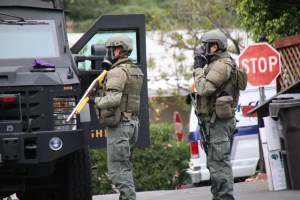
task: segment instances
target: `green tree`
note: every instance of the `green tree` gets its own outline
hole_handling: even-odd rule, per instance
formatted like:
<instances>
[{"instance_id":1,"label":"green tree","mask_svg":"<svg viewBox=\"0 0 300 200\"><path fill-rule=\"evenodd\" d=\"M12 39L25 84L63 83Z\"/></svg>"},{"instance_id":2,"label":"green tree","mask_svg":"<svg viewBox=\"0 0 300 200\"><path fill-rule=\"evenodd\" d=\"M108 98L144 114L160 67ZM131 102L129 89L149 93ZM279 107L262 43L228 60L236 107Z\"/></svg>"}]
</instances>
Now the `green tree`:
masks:
<instances>
[{"instance_id":1,"label":"green tree","mask_svg":"<svg viewBox=\"0 0 300 200\"><path fill-rule=\"evenodd\" d=\"M236 27L236 14L233 0L191 0L183 1L175 0L172 4L164 13L156 13L153 15L153 19L150 24L151 29L157 29L163 32L161 34L166 34L171 38L173 43L168 46L171 47L177 47L183 49L194 50L199 45L201 33L207 30L214 29L219 29L234 43L234 47L230 50L239 54L240 52L240 48L244 48L240 45L241 38L238 34L235 38L231 34ZM185 39L177 30L185 30L186 34Z\"/></svg>"},{"instance_id":2,"label":"green tree","mask_svg":"<svg viewBox=\"0 0 300 200\"><path fill-rule=\"evenodd\" d=\"M168 7L160 8L164 10L164 12L158 11L152 14L152 19L148 25L148 30L156 30L159 37L155 37L161 45L165 47L165 55L161 55L162 59L154 59L150 57L147 58L152 62L148 62L148 68L157 71L161 71L160 75L160 79L167 79L170 77L175 77L178 81L177 86L178 90L173 95L178 97L178 101L183 98L180 95L180 91L183 89L190 91L190 85L186 85L182 89L182 79L186 80L190 80L192 76L193 54L196 48L199 46L201 33L211 29L219 29L232 41L234 45L229 47L230 51L239 54L241 48L245 48L240 43L242 37L237 34L235 38L231 35L236 26L236 16L235 7L232 6L235 1L229 0L188 0L184 1L178 0L174 0ZM167 57L167 59L172 60L172 65L161 68L157 67L163 58L163 57Z\"/></svg>"},{"instance_id":3,"label":"green tree","mask_svg":"<svg viewBox=\"0 0 300 200\"><path fill-rule=\"evenodd\" d=\"M158 0L65 0L64 3L65 7L70 11L67 13L68 21L72 21L75 25L75 32L85 32L95 21L99 17L104 14L122 14L137 13L141 13L145 14L147 23L152 20L152 13L160 9L160 7L164 7L164 3Z\"/></svg>"},{"instance_id":4,"label":"green tree","mask_svg":"<svg viewBox=\"0 0 300 200\"><path fill-rule=\"evenodd\" d=\"M259 0L261 1L253 0L240 0L236 2L238 18L242 28L251 33L254 41L258 42L262 42L264 41L272 44L277 38L299 34L300 32L300 6L299 1L291 0Z\"/></svg>"}]
</instances>

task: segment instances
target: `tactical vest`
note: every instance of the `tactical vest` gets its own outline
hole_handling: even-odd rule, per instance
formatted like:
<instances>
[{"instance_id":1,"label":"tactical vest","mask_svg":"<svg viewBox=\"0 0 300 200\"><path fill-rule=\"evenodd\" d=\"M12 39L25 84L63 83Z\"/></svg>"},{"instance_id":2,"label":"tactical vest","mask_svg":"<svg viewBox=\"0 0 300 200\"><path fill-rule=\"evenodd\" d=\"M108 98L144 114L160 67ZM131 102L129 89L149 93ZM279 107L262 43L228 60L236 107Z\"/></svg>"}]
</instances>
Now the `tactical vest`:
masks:
<instances>
[{"instance_id":1,"label":"tactical vest","mask_svg":"<svg viewBox=\"0 0 300 200\"><path fill-rule=\"evenodd\" d=\"M236 85L237 83L232 73L233 64L230 58L219 58L218 61L225 64L227 68L230 72L229 78L226 80L224 80L223 84L217 87L217 89L214 94L209 97L201 97L201 104L206 103L207 103L207 112L205 116L206 121L211 121L212 123L215 121L216 117L216 106L217 98L223 96L231 96L233 100L233 102L231 105L231 109L233 110L233 114L234 116L234 111L238 103L239 97L239 91ZM223 78L224 77L219 77L218 78L217 73L211 73L209 78L212 80ZM204 73L205 75L206 76L210 70L217 70L212 68L214 64L213 64L207 68ZM201 106L205 107L205 104Z\"/></svg>"},{"instance_id":2,"label":"tactical vest","mask_svg":"<svg viewBox=\"0 0 300 200\"><path fill-rule=\"evenodd\" d=\"M239 100L239 92L240 92L237 86L237 77L236 70L233 70L233 63L231 59L229 58L224 58L219 60L224 63L228 66L230 66L230 76L228 80L224 83L222 87L219 87L221 88L217 90L217 96L219 96L222 91L224 91L229 94L229 95L233 97L233 102L234 102L233 106L235 109L237 105Z\"/></svg>"},{"instance_id":3,"label":"tactical vest","mask_svg":"<svg viewBox=\"0 0 300 200\"><path fill-rule=\"evenodd\" d=\"M128 80L126 85L125 86L121 100L121 104L120 106L121 112L133 113L138 114L140 106L140 95L143 82L143 79L144 75L142 71L139 67L139 66L132 64L126 63L124 64L120 64L120 69L121 69L127 74Z\"/></svg>"}]
</instances>

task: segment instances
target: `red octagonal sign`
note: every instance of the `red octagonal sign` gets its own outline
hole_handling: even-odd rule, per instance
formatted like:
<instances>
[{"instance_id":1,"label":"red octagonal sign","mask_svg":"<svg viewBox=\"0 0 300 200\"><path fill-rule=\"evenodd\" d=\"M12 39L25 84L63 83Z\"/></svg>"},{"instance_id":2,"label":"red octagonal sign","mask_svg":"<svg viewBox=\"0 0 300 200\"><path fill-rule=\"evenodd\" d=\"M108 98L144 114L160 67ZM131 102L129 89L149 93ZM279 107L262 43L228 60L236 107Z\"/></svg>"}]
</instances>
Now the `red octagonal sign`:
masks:
<instances>
[{"instance_id":1,"label":"red octagonal sign","mask_svg":"<svg viewBox=\"0 0 300 200\"><path fill-rule=\"evenodd\" d=\"M279 75L281 71L280 62L280 54L272 47L266 43L259 43L257 44L249 45L240 55L238 59L239 65L240 67L245 69L248 75L248 82L253 86L257 86L262 87L268 85Z\"/></svg>"}]
</instances>

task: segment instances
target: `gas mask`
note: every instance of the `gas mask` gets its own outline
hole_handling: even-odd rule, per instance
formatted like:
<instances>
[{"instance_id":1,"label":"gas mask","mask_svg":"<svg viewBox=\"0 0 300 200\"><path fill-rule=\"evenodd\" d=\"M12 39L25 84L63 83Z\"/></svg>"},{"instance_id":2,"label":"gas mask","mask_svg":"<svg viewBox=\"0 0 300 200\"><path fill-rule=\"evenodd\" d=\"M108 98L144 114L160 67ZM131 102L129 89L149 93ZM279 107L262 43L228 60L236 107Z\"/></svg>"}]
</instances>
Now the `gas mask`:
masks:
<instances>
[{"instance_id":1,"label":"gas mask","mask_svg":"<svg viewBox=\"0 0 300 200\"><path fill-rule=\"evenodd\" d=\"M221 52L221 50L218 50L218 52L212 53L211 50L212 45L215 45L216 43L207 42L203 42L201 47L203 48L204 54L202 55L206 55L205 56L208 60L214 56L215 55Z\"/></svg>"},{"instance_id":2,"label":"gas mask","mask_svg":"<svg viewBox=\"0 0 300 200\"><path fill-rule=\"evenodd\" d=\"M113 47L109 47L105 50L107 50L106 53L105 57L104 55L104 60L103 60L101 65L103 69L108 71L109 70L110 70L112 65L118 60L118 56L116 59L114 56L114 49Z\"/></svg>"}]
</instances>

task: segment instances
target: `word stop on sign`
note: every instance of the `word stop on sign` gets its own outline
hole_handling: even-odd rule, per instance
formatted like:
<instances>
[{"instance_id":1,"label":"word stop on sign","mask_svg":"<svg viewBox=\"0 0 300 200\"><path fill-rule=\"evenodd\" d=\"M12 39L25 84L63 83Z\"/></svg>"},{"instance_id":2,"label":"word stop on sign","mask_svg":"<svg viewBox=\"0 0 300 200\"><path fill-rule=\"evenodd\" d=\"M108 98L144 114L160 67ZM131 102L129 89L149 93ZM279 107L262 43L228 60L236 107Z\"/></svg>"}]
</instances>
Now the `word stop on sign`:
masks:
<instances>
[{"instance_id":1,"label":"word stop on sign","mask_svg":"<svg viewBox=\"0 0 300 200\"><path fill-rule=\"evenodd\" d=\"M274 68L278 65L278 57L274 56L268 56L270 57L249 58L245 58L241 60L241 63L243 67L246 71L248 73L250 72L254 74L257 73L259 73L272 72Z\"/></svg>"}]
</instances>

